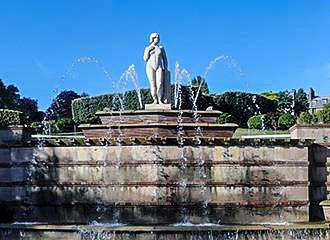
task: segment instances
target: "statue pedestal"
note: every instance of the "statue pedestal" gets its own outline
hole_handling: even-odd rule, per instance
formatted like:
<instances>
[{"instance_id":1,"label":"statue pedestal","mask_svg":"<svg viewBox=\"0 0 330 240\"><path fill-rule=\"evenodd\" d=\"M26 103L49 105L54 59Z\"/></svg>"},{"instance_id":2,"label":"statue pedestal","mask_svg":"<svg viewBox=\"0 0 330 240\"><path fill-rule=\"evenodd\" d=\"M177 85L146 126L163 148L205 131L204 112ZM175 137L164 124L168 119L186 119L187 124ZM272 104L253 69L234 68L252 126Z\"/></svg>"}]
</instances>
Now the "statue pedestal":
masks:
<instances>
[{"instance_id":1,"label":"statue pedestal","mask_svg":"<svg viewBox=\"0 0 330 240\"><path fill-rule=\"evenodd\" d=\"M78 126L83 132L86 139L115 139L120 136L127 139L134 138L170 138L176 141L178 134L178 115L181 114L181 123L183 138L192 139L196 137L196 130L199 126L202 132L201 138L230 138L239 125L229 123L225 124L217 124L215 119L220 115L221 111L200 111L196 112L200 115L198 122L195 122L194 116L195 112L191 110L170 110L170 104L149 104L149 106L147 105L145 110L134 110L107 112L97 112L96 115L101 119L101 124L82 124Z\"/></svg>"},{"instance_id":2,"label":"statue pedestal","mask_svg":"<svg viewBox=\"0 0 330 240\"><path fill-rule=\"evenodd\" d=\"M145 104L145 109L146 111L151 110L171 110L171 104Z\"/></svg>"}]
</instances>

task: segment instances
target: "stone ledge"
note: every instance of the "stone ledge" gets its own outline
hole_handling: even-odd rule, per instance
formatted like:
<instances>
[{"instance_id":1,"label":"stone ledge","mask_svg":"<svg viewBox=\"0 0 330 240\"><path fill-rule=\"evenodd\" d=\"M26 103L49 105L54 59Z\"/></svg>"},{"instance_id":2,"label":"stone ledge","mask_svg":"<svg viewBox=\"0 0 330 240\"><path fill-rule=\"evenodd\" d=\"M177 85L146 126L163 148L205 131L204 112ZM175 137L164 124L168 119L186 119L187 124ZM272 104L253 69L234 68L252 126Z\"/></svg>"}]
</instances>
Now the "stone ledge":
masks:
<instances>
[{"instance_id":1,"label":"stone ledge","mask_svg":"<svg viewBox=\"0 0 330 240\"><path fill-rule=\"evenodd\" d=\"M297 223L275 224L263 224L241 225L206 225L204 226L201 224L182 226L152 226L148 225L144 226L139 225L133 226L114 226L82 225L77 224L71 225L57 225L38 223L32 223L28 224L0 224L0 229L4 229L13 230L17 229L28 230L63 231L70 231L93 230L99 231L106 230L104 231L125 232L178 232L185 231L183 232L210 231L258 231L281 230L308 229L330 229L330 223Z\"/></svg>"},{"instance_id":2,"label":"stone ledge","mask_svg":"<svg viewBox=\"0 0 330 240\"><path fill-rule=\"evenodd\" d=\"M103 111L99 111L94 114L98 116L107 115L115 115L113 116L120 115L133 115L150 114L154 113L155 114L161 113L168 114L173 113L174 115L178 115L181 111L184 115L187 114L191 114L196 113L206 115L218 115L222 113L223 112L215 110L206 111L202 111L182 110L174 110L161 109L157 110L133 110L115 111L111 112Z\"/></svg>"},{"instance_id":3,"label":"stone ledge","mask_svg":"<svg viewBox=\"0 0 330 240\"><path fill-rule=\"evenodd\" d=\"M0 144L0 149L15 148L38 147L41 143L43 147L58 147L63 146L67 147L78 146L85 146L89 147L96 146L125 146L136 145L134 146L143 145L167 145L169 146L178 145L178 140L174 137L161 138L153 137L142 137L140 138L134 137L120 139L116 138L110 139L101 138L95 139L74 139L76 138L68 139L51 139L41 140L33 139L28 141L16 142L12 142L4 144ZM313 139L264 139L246 139L228 138L206 137L199 137L200 143L196 138L190 137L184 137L184 146L204 146L208 145L213 146L221 146L228 147L232 146L245 147L251 146L252 147L260 147L265 146L270 147L275 146L300 147L306 147L310 146L314 143Z\"/></svg>"}]
</instances>

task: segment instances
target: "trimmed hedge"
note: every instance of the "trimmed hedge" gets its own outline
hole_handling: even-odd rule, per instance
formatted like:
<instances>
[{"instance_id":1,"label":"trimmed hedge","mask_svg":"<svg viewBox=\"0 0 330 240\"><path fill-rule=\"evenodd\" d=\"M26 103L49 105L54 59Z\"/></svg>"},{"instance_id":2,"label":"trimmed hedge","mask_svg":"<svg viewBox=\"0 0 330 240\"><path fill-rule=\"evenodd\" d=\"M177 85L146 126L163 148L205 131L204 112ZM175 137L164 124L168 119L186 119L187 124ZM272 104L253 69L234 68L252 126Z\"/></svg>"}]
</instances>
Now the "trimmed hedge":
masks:
<instances>
[{"instance_id":1,"label":"trimmed hedge","mask_svg":"<svg viewBox=\"0 0 330 240\"><path fill-rule=\"evenodd\" d=\"M22 120L22 112L13 110L5 109L0 109L0 126L4 126L15 125L21 124Z\"/></svg>"},{"instance_id":2,"label":"trimmed hedge","mask_svg":"<svg viewBox=\"0 0 330 240\"><path fill-rule=\"evenodd\" d=\"M228 113L233 116L237 124L241 127L246 127L249 118L257 114L275 113L277 109L277 101L268 99L260 95L243 92L226 92L223 94L216 94L212 95L214 103L214 109L217 110Z\"/></svg>"},{"instance_id":3,"label":"trimmed hedge","mask_svg":"<svg viewBox=\"0 0 330 240\"><path fill-rule=\"evenodd\" d=\"M277 102L256 94L252 94L243 92L227 92L223 94L204 94L200 93L197 102L197 110L204 110L211 105L215 110L219 110L232 116L231 120L242 127L246 126L249 118L257 113L259 114L272 113L276 112L277 106ZM109 94L92 97L84 97L73 100L72 107L73 120L77 123L96 123L99 119L95 116L95 112L102 111L107 108L117 111L120 109L120 99L122 99L124 110L135 110L140 109L138 98L136 91L128 91L123 94ZM181 109L192 109L193 107L190 91L191 93L190 87L186 86L181 86L182 98ZM141 96L143 104L152 102L152 98L149 89L141 89ZM172 97L171 108L175 110L174 101ZM174 87L172 84L172 96L174 95ZM193 92L196 93L197 88L193 87ZM227 120L223 119L222 120L229 122Z\"/></svg>"},{"instance_id":4,"label":"trimmed hedge","mask_svg":"<svg viewBox=\"0 0 330 240\"><path fill-rule=\"evenodd\" d=\"M74 122L79 123L97 123L99 118L94 115L98 111L102 111L106 108L116 111L120 110L122 105L124 109L135 110L140 109L138 97L136 91L128 91L123 94L109 94L101 95L93 97L86 97L80 98L73 100L72 105L72 113ZM149 89L141 89L141 98L143 103L148 102L152 102L151 96L149 93Z\"/></svg>"},{"instance_id":5,"label":"trimmed hedge","mask_svg":"<svg viewBox=\"0 0 330 240\"><path fill-rule=\"evenodd\" d=\"M84 123L94 123L98 122L98 118L94 115L98 111L102 111L106 108L116 111L120 110L122 104L125 110L136 110L140 109L139 100L136 91L132 90L133 91L127 91L123 94L109 94L101 95L93 97L86 97L80 98L73 100L72 105L72 111L73 119L77 124ZM182 100L181 109L192 109L192 102L190 94L190 89L186 86L181 86ZM212 97L206 95L200 94L197 101L197 106L198 110L204 110L208 107L214 105ZM142 104L151 103L153 102L149 89L140 89ZM172 97L171 108L175 110L174 100ZM174 95L174 85L172 85L172 96ZM192 89L196 93L197 89Z\"/></svg>"}]
</instances>

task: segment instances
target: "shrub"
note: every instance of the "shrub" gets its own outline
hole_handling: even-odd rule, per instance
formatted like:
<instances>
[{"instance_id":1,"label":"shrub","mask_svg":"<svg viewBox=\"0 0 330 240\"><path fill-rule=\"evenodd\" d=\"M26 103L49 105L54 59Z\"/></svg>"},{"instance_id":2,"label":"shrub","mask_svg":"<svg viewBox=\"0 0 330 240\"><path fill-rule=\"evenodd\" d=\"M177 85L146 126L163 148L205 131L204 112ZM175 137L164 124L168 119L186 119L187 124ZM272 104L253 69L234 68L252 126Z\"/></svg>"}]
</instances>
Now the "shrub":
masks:
<instances>
[{"instance_id":1,"label":"shrub","mask_svg":"<svg viewBox=\"0 0 330 240\"><path fill-rule=\"evenodd\" d=\"M326 104L323 106L324 111L325 110L330 110L330 103Z\"/></svg>"},{"instance_id":2,"label":"shrub","mask_svg":"<svg viewBox=\"0 0 330 240\"><path fill-rule=\"evenodd\" d=\"M22 120L22 112L13 110L5 109L0 109L0 126L16 125L21 124Z\"/></svg>"},{"instance_id":3,"label":"shrub","mask_svg":"<svg viewBox=\"0 0 330 240\"><path fill-rule=\"evenodd\" d=\"M248 120L247 124L250 129L262 129L263 125L263 122L262 115L257 115L250 117Z\"/></svg>"},{"instance_id":4,"label":"shrub","mask_svg":"<svg viewBox=\"0 0 330 240\"><path fill-rule=\"evenodd\" d=\"M233 116L227 113L221 113L217 119L216 122L220 124L230 123L234 123L235 121L233 117L231 117Z\"/></svg>"},{"instance_id":5,"label":"shrub","mask_svg":"<svg viewBox=\"0 0 330 240\"><path fill-rule=\"evenodd\" d=\"M56 120L55 126L55 130L56 128L57 132L73 132L74 130L74 125L75 125L73 120L70 118L62 118L57 121Z\"/></svg>"},{"instance_id":6,"label":"shrub","mask_svg":"<svg viewBox=\"0 0 330 240\"><path fill-rule=\"evenodd\" d=\"M31 130L35 133L43 133L43 124L40 122L32 122L30 125Z\"/></svg>"},{"instance_id":7,"label":"shrub","mask_svg":"<svg viewBox=\"0 0 330 240\"><path fill-rule=\"evenodd\" d=\"M278 127L281 129L288 129L295 124L296 121L295 116L292 115L287 113L285 113L281 115L278 120Z\"/></svg>"},{"instance_id":8,"label":"shrub","mask_svg":"<svg viewBox=\"0 0 330 240\"><path fill-rule=\"evenodd\" d=\"M330 123L330 109L328 108L327 108L323 110L315 113L313 115L313 123L318 124L316 123L322 124L326 124Z\"/></svg>"},{"instance_id":9,"label":"shrub","mask_svg":"<svg viewBox=\"0 0 330 240\"><path fill-rule=\"evenodd\" d=\"M330 122L330 107L325 108L322 112L323 118L323 122L327 124L329 124Z\"/></svg>"},{"instance_id":10,"label":"shrub","mask_svg":"<svg viewBox=\"0 0 330 240\"><path fill-rule=\"evenodd\" d=\"M301 112L297 120L297 123L300 124L310 124L312 121L312 115L308 112Z\"/></svg>"}]
</instances>

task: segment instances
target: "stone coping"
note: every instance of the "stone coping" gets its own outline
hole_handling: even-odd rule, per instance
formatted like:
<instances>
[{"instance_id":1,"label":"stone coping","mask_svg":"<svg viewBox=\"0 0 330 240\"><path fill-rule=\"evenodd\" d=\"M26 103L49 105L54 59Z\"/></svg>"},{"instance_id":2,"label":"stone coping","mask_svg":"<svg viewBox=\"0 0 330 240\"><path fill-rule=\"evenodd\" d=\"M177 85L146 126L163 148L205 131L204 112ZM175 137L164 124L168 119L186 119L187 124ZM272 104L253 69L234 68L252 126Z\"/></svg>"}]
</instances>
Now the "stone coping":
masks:
<instances>
[{"instance_id":1,"label":"stone coping","mask_svg":"<svg viewBox=\"0 0 330 240\"><path fill-rule=\"evenodd\" d=\"M188 232L213 231L217 232L230 231L263 231L282 230L305 229L330 229L330 222L319 222L315 223L308 222L304 223L272 223L244 225L223 225L201 224L179 225L155 226L150 225L140 226L111 226L110 224L90 225L57 225L40 223L22 224L0 224L0 230L19 230L42 231L67 231L72 232L88 230L104 231L125 232L171 232Z\"/></svg>"},{"instance_id":2,"label":"stone coping","mask_svg":"<svg viewBox=\"0 0 330 240\"><path fill-rule=\"evenodd\" d=\"M48 139L40 140L34 139L26 141L16 141L0 144L0 148L19 147L35 147L39 146L44 147L59 147L63 146L67 147L82 146L80 147L89 146L118 146L141 145L178 145L178 139L173 137L169 138L157 138L149 137L147 138L137 138L107 139L103 138L99 139L72 138L64 139ZM201 137L198 145L207 146L243 146L241 147L250 146L254 147L267 146L283 146L304 147L312 145L315 141L312 139L278 139L274 138L264 139L249 139L227 138ZM184 146L197 145L197 138L184 138Z\"/></svg>"},{"instance_id":3,"label":"stone coping","mask_svg":"<svg viewBox=\"0 0 330 240\"><path fill-rule=\"evenodd\" d=\"M330 200L325 200L321 201L319 205L322 206L330 206Z\"/></svg>"},{"instance_id":4,"label":"stone coping","mask_svg":"<svg viewBox=\"0 0 330 240\"><path fill-rule=\"evenodd\" d=\"M210 127L231 128L238 128L238 125L233 123L220 124L212 123L183 123L179 125L175 122L167 122L163 121L165 122L155 123L121 123L101 124L82 124L77 127L82 128L100 128L121 127L168 127L175 127L179 126L186 127Z\"/></svg>"},{"instance_id":5,"label":"stone coping","mask_svg":"<svg viewBox=\"0 0 330 240\"><path fill-rule=\"evenodd\" d=\"M19 130L28 129L23 125L10 125L6 126L0 126L0 130Z\"/></svg>"},{"instance_id":6,"label":"stone coping","mask_svg":"<svg viewBox=\"0 0 330 240\"><path fill-rule=\"evenodd\" d=\"M178 115L181 111L184 114L191 114L196 113L206 115L218 115L222 113L223 112L215 110L203 111L183 110L179 110L161 109L157 109L159 110L153 109L149 109L151 110L134 110L114 111L110 112L106 111L98 111L94 114L98 116L107 115L105 116L112 115L130 115L157 114L174 114Z\"/></svg>"},{"instance_id":7,"label":"stone coping","mask_svg":"<svg viewBox=\"0 0 330 240\"><path fill-rule=\"evenodd\" d=\"M315 129L320 128L330 128L330 124L296 124L290 128L289 131L290 132L291 132L296 129L301 128L317 128Z\"/></svg>"}]
</instances>

